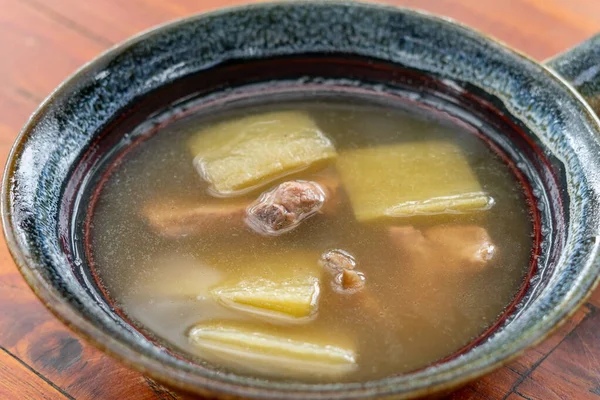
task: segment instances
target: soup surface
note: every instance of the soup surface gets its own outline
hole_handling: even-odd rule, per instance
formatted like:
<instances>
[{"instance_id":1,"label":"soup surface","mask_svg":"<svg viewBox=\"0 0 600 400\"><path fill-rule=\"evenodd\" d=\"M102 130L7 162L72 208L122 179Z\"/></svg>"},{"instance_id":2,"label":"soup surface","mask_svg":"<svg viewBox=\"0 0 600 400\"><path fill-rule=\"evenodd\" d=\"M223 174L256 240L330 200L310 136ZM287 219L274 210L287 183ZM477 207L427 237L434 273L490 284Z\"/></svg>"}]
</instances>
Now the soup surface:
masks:
<instances>
[{"instance_id":1,"label":"soup surface","mask_svg":"<svg viewBox=\"0 0 600 400\"><path fill-rule=\"evenodd\" d=\"M520 289L530 261L532 226L523 190L510 169L476 134L440 114L432 115L414 106L386 106L355 102L313 100L252 105L208 115L191 115L176 121L130 150L116 165L99 191L90 223L90 253L100 281L117 306L141 328L173 350L220 369L269 378L308 381L363 381L419 369L450 355L471 342L496 321ZM282 224L264 228L260 207L266 203L275 210L282 182L309 186L315 203ZM279 128L290 131L279 138ZM276 128L262 128L274 122Z\"/></svg>"}]
</instances>

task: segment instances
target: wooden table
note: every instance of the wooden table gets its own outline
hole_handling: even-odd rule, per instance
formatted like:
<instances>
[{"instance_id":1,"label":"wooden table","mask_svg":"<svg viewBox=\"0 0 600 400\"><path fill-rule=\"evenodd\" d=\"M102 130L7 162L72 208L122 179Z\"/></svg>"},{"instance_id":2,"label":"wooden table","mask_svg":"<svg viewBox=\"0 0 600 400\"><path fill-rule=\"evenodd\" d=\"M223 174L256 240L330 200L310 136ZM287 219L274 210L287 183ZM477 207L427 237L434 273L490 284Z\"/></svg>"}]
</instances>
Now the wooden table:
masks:
<instances>
[{"instance_id":1,"label":"wooden table","mask_svg":"<svg viewBox=\"0 0 600 400\"><path fill-rule=\"evenodd\" d=\"M0 0L0 163L4 164L11 145L27 118L49 92L78 67L112 45L139 31L172 19L223 6L243 3L235 0ZM138 373L128 369L79 339L52 316L35 297L17 271L4 242L0 239L0 399L186 399L190 397L172 393ZM585 305L551 338L516 361L452 395L452 399L483 399L600 400L600 290L597 290ZM600 30L600 0L388 0L387 3L416 7L454 18L495 36L541 61L575 44Z\"/></svg>"}]
</instances>

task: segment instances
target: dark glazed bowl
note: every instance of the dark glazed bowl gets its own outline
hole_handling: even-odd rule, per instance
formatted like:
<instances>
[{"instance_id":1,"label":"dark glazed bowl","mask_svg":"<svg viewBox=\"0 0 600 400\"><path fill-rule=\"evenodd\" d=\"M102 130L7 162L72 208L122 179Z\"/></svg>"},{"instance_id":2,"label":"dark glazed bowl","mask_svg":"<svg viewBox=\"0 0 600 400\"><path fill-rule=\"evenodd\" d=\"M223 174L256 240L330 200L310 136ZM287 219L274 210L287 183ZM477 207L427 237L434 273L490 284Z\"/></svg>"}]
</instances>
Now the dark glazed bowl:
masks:
<instances>
[{"instance_id":1,"label":"dark glazed bowl","mask_svg":"<svg viewBox=\"0 0 600 400\"><path fill-rule=\"evenodd\" d=\"M599 120L580 94L559 74L474 31L450 21L413 11L365 4L329 1L254 5L192 17L154 29L112 49L83 68L51 94L24 127L10 155L3 180L2 215L5 234L15 262L37 295L61 320L98 347L157 380L196 393L230 397L302 399L412 398L453 388L491 371L540 341L577 309L597 283L600 267L598 252L600 173ZM72 241L77 225L71 222L87 177L116 140L115 125L123 135L154 113L186 97L225 104L248 84L258 90L265 81L271 88L293 81L299 89L335 88L352 91L358 88L389 96L407 85L492 109L519 134L520 138L496 137L490 140L514 161L522 174L531 182L538 221L537 251L523 295L508 315L481 341L457 356L416 372L365 383L313 384L268 381L219 372L206 366L185 361L149 340L114 312L93 282ZM599 64L598 38L552 61L550 66L576 83L591 100L597 95L598 70L589 67ZM514 142L525 143L526 150L514 152Z\"/></svg>"}]
</instances>

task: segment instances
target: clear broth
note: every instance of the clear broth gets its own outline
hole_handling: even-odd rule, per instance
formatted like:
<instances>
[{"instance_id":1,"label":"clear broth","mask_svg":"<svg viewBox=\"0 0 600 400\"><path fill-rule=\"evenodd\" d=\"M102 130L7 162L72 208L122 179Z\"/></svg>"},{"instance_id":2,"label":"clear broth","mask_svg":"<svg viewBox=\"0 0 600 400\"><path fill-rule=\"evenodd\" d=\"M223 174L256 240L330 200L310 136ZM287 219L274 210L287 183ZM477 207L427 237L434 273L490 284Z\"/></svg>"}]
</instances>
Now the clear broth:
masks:
<instances>
[{"instance_id":1,"label":"clear broth","mask_svg":"<svg viewBox=\"0 0 600 400\"><path fill-rule=\"evenodd\" d=\"M310 101L248 106L210 116L189 116L168 125L159 132L132 149L117 165L100 191L91 220L91 246L94 265L102 284L120 309L138 325L171 348L201 361L203 354L189 342L186 334L192 325L213 319L246 320L250 317L217 305L204 295L207 289L224 277L245 274L243 265L267 252L277 252L283 256L288 252L310 249L320 253L332 248L341 248L352 253L368 279L367 286L383 307L385 318L376 318L361 309L361 303L341 296L324 283L316 318L304 325L273 325L272 330L309 336L321 330L331 335L349 334L354 338L359 359L357 370L337 380L364 381L420 369L454 353L471 342L496 321L521 287L530 262L532 245L532 224L523 189L508 166L474 133L446 118L431 115L415 107L391 107L333 101ZM190 201L211 203L232 201L212 197L192 165L193 158L187 148L188 138L202 128L238 115L247 115L275 109L303 110L310 114L335 144L338 151L410 141L442 139L453 141L462 149L484 189L496 201L491 210L485 212L485 218L461 215L448 219L424 218L414 221L398 221L399 225L410 224L419 229L441 224L465 223L485 227L496 246L498 253L482 271L451 271L441 268L416 275L403 264L404 256L386 237L388 223L362 224L355 220L349 200L344 195L334 218L311 218L294 231L279 237L262 237L246 227L227 228L218 234L172 240L160 237L150 230L140 215L140 206L167 195L174 203ZM299 173L293 177L308 180L329 173L330 166L322 170ZM219 364L215 367L253 375L252 368L240 369ZM254 200L263 188L242 196Z\"/></svg>"}]
</instances>

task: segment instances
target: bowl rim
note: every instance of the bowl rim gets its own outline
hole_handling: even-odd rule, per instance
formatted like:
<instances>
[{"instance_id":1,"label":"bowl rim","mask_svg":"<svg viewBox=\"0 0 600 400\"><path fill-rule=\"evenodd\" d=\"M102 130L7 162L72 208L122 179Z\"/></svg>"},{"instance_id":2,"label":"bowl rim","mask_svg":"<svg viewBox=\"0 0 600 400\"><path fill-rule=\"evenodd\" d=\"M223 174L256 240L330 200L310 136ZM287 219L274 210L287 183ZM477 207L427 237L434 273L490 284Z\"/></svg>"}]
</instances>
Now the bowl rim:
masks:
<instances>
[{"instance_id":1,"label":"bowl rim","mask_svg":"<svg viewBox=\"0 0 600 400\"><path fill-rule=\"evenodd\" d=\"M77 81L96 66L107 62L124 50L164 30L177 27L206 17L241 12L248 9L282 6L283 2L269 1L228 7L175 19L152 27L114 45L80 67L51 92L31 115L17 137L9 153L3 174L0 207L3 229L9 251L18 269L35 294L54 315L74 332L99 349L134 369L160 382L202 395L225 395L229 398L247 397L256 398L320 399L333 398L411 398L459 387L468 382L484 375L516 358L526 350L540 343L560 327L587 299L600 282L600 275L588 276L589 284L580 291L564 300L560 309L556 308L542 326L538 326L534 335L524 338L506 354L496 361L464 371L445 380L441 379L425 387L411 389L407 392L396 392L393 384L383 384L386 379L381 379L382 384L374 393L361 389L343 389L325 393L305 391L272 389L225 382L190 373L165 365L139 352L101 330L75 310L65 299L39 272L38 267L20 244L15 234L20 228L15 227L11 219L11 188L15 164L25 141L32 133L32 129L56 97L76 85ZM581 118L585 118L600 133L600 120L580 93L567 81L552 69L497 39L453 19L417 9L349 0L301 0L285 4L292 7L296 4L345 6L350 7L356 6L376 8L389 12L408 14L439 22L498 45L524 61L535 64L551 79L557 81L582 108ZM600 255L597 251L593 256L593 263L600 264Z\"/></svg>"}]
</instances>

